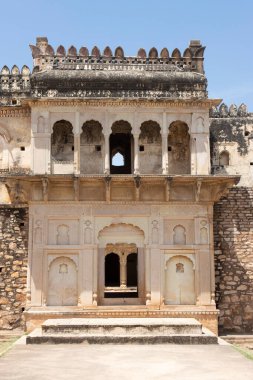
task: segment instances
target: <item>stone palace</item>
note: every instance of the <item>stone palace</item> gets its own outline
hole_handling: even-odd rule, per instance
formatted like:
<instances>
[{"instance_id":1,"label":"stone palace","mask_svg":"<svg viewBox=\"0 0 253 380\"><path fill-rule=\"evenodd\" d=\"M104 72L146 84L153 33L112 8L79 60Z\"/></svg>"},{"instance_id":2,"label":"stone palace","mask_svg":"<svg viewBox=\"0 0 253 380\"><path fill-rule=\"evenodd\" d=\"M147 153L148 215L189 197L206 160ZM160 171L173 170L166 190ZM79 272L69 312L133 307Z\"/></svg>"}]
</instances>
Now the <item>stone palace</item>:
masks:
<instances>
[{"instance_id":1,"label":"stone palace","mask_svg":"<svg viewBox=\"0 0 253 380\"><path fill-rule=\"evenodd\" d=\"M208 98L207 81L204 70L204 48L198 40L193 40L182 54L177 48L171 52L164 48L159 54L155 47L148 52L141 48L136 56L126 57L122 48L118 46L114 52L107 46L102 53L96 46L89 52L85 46L78 51L73 45L67 50L61 45L55 51L45 37L39 37L31 48L34 66L32 72L24 65L21 70L15 65L10 69L4 65L0 74L0 328L24 327L29 331L49 318L98 317L153 317L194 318L213 331L252 332L253 326L253 217L252 209L253 193L253 114L249 114L245 105L227 107L221 100Z\"/></svg>"}]
</instances>

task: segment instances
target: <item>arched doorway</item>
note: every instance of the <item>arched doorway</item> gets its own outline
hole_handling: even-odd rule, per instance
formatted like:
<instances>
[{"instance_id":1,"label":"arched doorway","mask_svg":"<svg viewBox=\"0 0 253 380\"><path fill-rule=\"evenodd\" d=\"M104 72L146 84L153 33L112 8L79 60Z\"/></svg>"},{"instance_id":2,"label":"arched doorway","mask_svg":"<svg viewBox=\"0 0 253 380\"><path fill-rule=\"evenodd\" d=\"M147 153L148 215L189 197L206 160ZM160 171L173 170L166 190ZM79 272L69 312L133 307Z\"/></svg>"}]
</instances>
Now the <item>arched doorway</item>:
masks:
<instances>
[{"instance_id":1,"label":"arched doorway","mask_svg":"<svg viewBox=\"0 0 253 380\"><path fill-rule=\"evenodd\" d=\"M47 306L73 306L77 305L78 301L77 288L77 269L76 265L72 259L65 257L56 258L50 265L48 276L48 283Z\"/></svg>"},{"instance_id":2,"label":"arched doorway","mask_svg":"<svg viewBox=\"0 0 253 380\"><path fill-rule=\"evenodd\" d=\"M99 232L99 242L100 246L98 260L98 304L105 305L140 304L146 303L145 280L145 269L144 240L144 233L140 228L129 224L120 223L107 226Z\"/></svg>"},{"instance_id":3,"label":"arched doorway","mask_svg":"<svg viewBox=\"0 0 253 380\"><path fill-rule=\"evenodd\" d=\"M188 257L182 256L175 256L170 259L167 263L165 271L165 304L180 305L193 305L196 303L195 288L195 280L193 263Z\"/></svg>"},{"instance_id":4,"label":"arched doorway","mask_svg":"<svg viewBox=\"0 0 253 380\"><path fill-rule=\"evenodd\" d=\"M119 287L120 285L120 264L119 257L116 253L110 253L105 256L105 287Z\"/></svg>"}]
</instances>

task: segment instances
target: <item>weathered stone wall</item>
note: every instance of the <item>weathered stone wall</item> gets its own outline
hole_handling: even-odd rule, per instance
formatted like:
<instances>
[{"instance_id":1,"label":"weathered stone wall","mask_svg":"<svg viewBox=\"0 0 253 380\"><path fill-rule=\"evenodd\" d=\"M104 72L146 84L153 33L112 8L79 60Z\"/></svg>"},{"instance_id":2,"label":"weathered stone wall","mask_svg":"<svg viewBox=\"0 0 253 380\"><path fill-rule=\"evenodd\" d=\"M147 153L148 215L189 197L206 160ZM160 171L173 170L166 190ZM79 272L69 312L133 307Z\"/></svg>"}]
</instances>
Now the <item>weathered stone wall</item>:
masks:
<instances>
[{"instance_id":1,"label":"weathered stone wall","mask_svg":"<svg viewBox=\"0 0 253 380\"><path fill-rule=\"evenodd\" d=\"M217 306L220 310L219 327L220 331L244 333L245 332L253 332L253 189L246 187L236 187L231 189L228 195L217 202L214 208L214 233L216 276L216 298Z\"/></svg>"},{"instance_id":2,"label":"weathered stone wall","mask_svg":"<svg viewBox=\"0 0 253 380\"><path fill-rule=\"evenodd\" d=\"M1 206L0 209L0 329L12 329L18 327L23 327L22 313L25 307L26 295L27 265L28 230L28 210L25 208L12 208L9 206Z\"/></svg>"}]
</instances>

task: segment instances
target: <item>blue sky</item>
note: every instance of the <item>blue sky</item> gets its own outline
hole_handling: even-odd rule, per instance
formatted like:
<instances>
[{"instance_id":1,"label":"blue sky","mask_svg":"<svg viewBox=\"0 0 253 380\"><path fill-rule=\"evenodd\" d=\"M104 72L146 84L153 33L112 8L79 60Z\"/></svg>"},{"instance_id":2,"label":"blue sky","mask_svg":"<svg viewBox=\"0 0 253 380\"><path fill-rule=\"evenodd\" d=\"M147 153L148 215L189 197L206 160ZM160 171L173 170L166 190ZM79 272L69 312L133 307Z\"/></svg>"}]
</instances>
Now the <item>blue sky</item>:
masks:
<instances>
[{"instance_id":1,"label":"blue sky","mask_svg":"<svg viewBox=\"0 0 253 380\"><path fill-rule=\"evenodd\" d=\"M22 0L13 0L9 2L0 0L1 21L0 26L0 39L1 47L0 66L17 64L20 68L24 63L32 67L32 59L28 45L35 42L36 36L47 36L51 45L55 48L62 43L66 48L73 44L77 47L86 46L90 49L96 44L101 50L108 45L113 49L120 44L127 55L136 55L138 48L143 47L148 50L155 45L159 51L166 46L170 52L176 47L183 51L191 39L199 39L206 46L205 59L205 69L209 84L209 97L222 98L229 104L233 102L237 104L244 102L248 105L249 110L253 113L253 0L158 0L154 1L146 0L46 0L40 1Z\"/></svg>"}]
</instances>

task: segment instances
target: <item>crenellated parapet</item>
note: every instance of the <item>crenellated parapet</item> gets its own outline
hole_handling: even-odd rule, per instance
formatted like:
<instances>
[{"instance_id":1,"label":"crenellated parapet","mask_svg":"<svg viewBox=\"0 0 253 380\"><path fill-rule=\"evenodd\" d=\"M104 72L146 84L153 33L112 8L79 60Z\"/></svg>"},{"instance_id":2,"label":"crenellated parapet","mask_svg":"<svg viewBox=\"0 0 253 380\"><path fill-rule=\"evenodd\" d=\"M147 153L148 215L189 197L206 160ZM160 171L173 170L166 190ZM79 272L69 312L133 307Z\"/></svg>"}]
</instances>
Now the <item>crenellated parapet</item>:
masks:
<instances>
[{"instance_id":1,"label":"crenellated parapet","mask_svg":"<svg viewBox=\"0 0 253 380\"><path fill-rule=\"evenodd\" d=\"M122 47L117 47L114 51L108 46L102 51L96 46L89 51L87 47L82 47L78 50L74 45L67 49L60 45L56 50L48 43L47 37L38 37L35 45L30 45L32 52L34 66L32 72L25 65L20 71L16 65L11 70L5 65L0 74L0 106L20 105L22 99L54 98L103 99L173 99L194 100L207 98L207 82L204 72L203 64L205 47L197 40L192 40L183 53L175 48L170 54L167 48L163 48L160 52L154 47L147 52L144 48L139 49L136 56L126 56Z\"/></svg>"},{"instance_id":2,"label":"crenellated parapet","mask_svg":"<svg viewBox=\"0 0 253 380\"><path fill-rule=\"evenodd\" d=\"M247 106L243 103L237 107L234 103L229 106L224 103L221 103L219 107L213 106L210 111L210 118L230 118L247 117L251 115L248 111Z\"/></svg>"},{"instance_id":3,"label":"crenellated parapet","mask_svg":"<svg viewBox=\"0 0 253 380\"><path fill-rule=\"evenodd\" d=\"M15 65L14 65L11 70L5 65L0 72L0 105L19 105L19 98L26 95L26 94L30 93L30 70L25 64L21 70Z\"/></svg>"},{"instance_id":4,"label":"crenellated parapet","mask_svg":"<svg viewBox=\"0 0 253 380\"><path fill-rule=\"evenodd\" d=\"M61 45L55 50L48 42L47 37L38 37L36 41L36 45L30 45L34 62L34 67L39 71L50 68L71 69L89 69L91 64L93 69L110 69L112 65L119 65L124 66L123 70L130 69L138 65L139 69L159 71L170 70L177 68L183 71L192 71L204 74L203 64L205 47L201 45L200 41L196 40L191 41L188 48L182 53L176 48L170 54L167 48L163 48L160 53L155 47L151 48L148 53L143 47L139 49L136 56L126 56L122 47L117 47L114 51L108 46L102 51L96 46L89 51L87 47L82 47L78 50L74 45L66 49Z\"/></svg>"}]
</instances>

